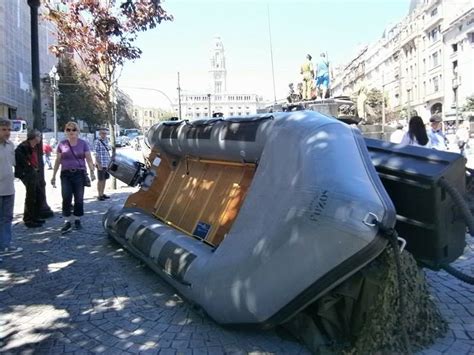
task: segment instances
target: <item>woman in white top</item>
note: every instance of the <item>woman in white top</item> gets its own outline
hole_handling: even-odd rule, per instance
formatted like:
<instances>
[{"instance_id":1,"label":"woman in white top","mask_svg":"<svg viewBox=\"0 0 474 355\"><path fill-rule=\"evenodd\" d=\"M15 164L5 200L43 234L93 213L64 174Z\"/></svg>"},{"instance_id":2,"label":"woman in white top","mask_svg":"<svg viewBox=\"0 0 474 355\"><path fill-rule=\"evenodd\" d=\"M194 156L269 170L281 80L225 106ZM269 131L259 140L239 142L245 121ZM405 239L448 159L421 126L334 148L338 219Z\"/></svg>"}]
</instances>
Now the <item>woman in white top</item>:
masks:
<instances>
[{"instance_id":1,"label":"woman in white top","mask_svg":"<svg viewBox=\"0 0 474 355\"><path fill-rule=\"evenodd\" d=\"M421 117L417 116L413 116L409 122L409 127L408 132L405 133L400 144L405 145L411 145L428 148L432 148L431 143L426 131L424 123Z\"/></svg>"}]
</instances>

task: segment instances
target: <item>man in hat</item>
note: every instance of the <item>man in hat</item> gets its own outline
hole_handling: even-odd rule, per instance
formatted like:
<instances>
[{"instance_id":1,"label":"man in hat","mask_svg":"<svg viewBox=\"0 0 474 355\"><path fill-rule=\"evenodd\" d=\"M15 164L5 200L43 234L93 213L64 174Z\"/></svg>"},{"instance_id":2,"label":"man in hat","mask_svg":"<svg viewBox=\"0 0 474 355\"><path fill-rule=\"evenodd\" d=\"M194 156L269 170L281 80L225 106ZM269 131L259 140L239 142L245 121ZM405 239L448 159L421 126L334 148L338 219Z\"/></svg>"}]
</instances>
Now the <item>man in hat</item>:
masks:
<instances>
[{"instance_id":1,"label":"man in hat","mask_svg":"<svg viewBox=\"0 0 474 355\"><path fill-rule=\"evenodd\" d=\"M307 54L306 59L306 61L302 64L300 72L302 74L303 84L303 92L302 96L303 100L311 100L312 96L313 85L314 75L314 69L312 61L312 56L309 54Z\"/></svg>"},{"instance_id":2,"label":"man in hat","mask_svg":"<svg viewBox=\"0 0 474 355\"><path fill-rule=\"evenodd\" d=\"M438 115L433 115L430 119L430 127L427 133L432 145L432 148L436 150L447 151L448 149L448 142L446 137L442 131L442 118Z\"/></svg>"},{"instance_id":3,"label":"man in hat","mask_svg":"<svg viewBox=\"0 0 474 355\"><path fill-rule=\"evenodd\" d=\"M107 137L108 130L105 128L101 128L99 131L99 136L94 145L95 158L97 170L98 171L97 175L98 179L97 185L98 195L97 199L100 201L110 198L109 196L104 193L106 184L106 180L109 179L108 166L110 162L110 152L109 143Z\"/></svg>"},{"instance_id":4,"label":"man in hat","mask_svg":"<svg viewBox=\"0 0 474 355\"><path fill-rule=\"evenodd\" d=\"M26 189L26 193L23 220L27 228L36 228L42 226L45 221L39 217L40 211L39 204L41 203L40 198L40 173L39 175L40 163L38 157L38 151L41 140L41 132L35 129L27 131L27 140L18 145L15 151L16 164L15 169L15 177L19 178L24 184Z\"/></svg>"}]
</instances>

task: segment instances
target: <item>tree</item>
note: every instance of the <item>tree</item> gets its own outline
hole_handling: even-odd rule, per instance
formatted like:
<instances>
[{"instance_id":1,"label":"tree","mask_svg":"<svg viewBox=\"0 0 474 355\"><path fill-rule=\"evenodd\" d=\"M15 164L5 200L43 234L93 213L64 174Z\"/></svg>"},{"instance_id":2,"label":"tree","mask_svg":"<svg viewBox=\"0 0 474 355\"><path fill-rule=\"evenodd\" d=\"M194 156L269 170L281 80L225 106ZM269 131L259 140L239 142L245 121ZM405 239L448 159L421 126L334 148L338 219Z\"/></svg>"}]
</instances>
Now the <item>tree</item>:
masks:
<instances>
[{"instance_id":1,"label":"tree","mask_svg":"<svg viewBox=\"0 0 474 355\"><path fill-rule=\"evenodd\" d=\"M472 95L466 98L466 102L462 109L462 111L467 112L474 112L474 95Z\"/></svg>"},{"instance_id":2,"label":"tree","mask_svg":"<svg viewBox=\"0 0 474 355\"><path fill-rule=\"evenodd\" d=\"M382 107L385 103L384 97L382 92L375 88L371 88L367 94L367 98L365 103L367 107L366 110L367 115L366 120L373 123L377 123L381 121L382 113Z\"/></svg>"},{"instance_id":3,"label":"tree","mask_svg":"<svg viewBox=\"0 0 474 355\"><path fill-rule=\"evenodd\" d=\"M51 50L58 58L72 52L79 57L88 73L99 82L96 88L98 99L105 108L107 121L111 132L112 147L115 147L115 128L114 124L112 95L117 83L119 71L126 61L138 59L142 52L138 47L134 46L134 42L139 32L154 28L164 20L174 20L161 6L161 0L61 0L61 6L57 6L57 0L46 0L44 4L48 11L45 17L55 24L58 34L57 45L51 46Z\"/></svg>"},{"instance_id":4,"label":"tree","mask_svg":"<svg viewBox=\"0 0 474 355\"><path fill-rule=\"evenodd\" d=\"M97 89L93 86L94 83L87 74L81 71L69 56L63 56L59 62L58 67L58 73L61 79L59 84L58 109L58 128L60 129L67 122L74 118L84 121L88 126L94 130L98 127L107 123L106 111L100 101L97 95Z\"/></svg>"},{"instance_id":5,"label":"tree","mask_svg":"<svg viewBox=\"0 0 474 355\"><path fill-rule=\"evenodd\" d=\"M119 90L118 93L116 111L117 109L117 122L121 128L139 128L137 124L133 119L133 106L130 100L126 94Z\"/></svg>"}]
</instances>

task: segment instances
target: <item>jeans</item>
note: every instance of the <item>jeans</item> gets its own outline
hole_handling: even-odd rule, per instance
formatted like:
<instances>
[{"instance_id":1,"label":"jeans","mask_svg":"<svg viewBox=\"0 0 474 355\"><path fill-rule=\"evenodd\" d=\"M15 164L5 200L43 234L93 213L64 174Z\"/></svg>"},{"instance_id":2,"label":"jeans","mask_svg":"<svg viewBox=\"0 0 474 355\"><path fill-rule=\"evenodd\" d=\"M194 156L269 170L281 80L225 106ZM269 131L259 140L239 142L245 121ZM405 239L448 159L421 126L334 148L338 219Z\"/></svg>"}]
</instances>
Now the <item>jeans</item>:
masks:
<instances>
[{"instance_id":1,"label":"jeans","mask_svg":"<svg viewBox=\"0 0 474 355\"><path fill-rule=\"evenodd\" d=\"M0 196L0 249L4 249L10 246L11 241L12 237L12 225L14 205L14 195L10 195L6 196Z\"/></svg>"},{"instance_id":2,"label":"jeans","mask_svg":"<svg viewBox=\"0 0 474 355\"><path fill-rule=\"evenodd\" d=\"M65 218L71 216L72 203L72 199L74 195L74 207L73 214L78 217L83 216L84 212L84 204L83 200L84 196L84 170L78 169L74 171L68 170L63 170L60 175L61 179L62 197L62 213Z\"/></svg>"},{"instance_id":3,"label":"jeans","mask_svg":"<svg viewBox=\"0 0 474 355\"><path fill-rule=\"evenodd\" d=\"M51 171L52 167L51 156L51 153L47 153L45 154L44 155L44 163L48 165L48 167Z\"/></svg>"}]
</instances>

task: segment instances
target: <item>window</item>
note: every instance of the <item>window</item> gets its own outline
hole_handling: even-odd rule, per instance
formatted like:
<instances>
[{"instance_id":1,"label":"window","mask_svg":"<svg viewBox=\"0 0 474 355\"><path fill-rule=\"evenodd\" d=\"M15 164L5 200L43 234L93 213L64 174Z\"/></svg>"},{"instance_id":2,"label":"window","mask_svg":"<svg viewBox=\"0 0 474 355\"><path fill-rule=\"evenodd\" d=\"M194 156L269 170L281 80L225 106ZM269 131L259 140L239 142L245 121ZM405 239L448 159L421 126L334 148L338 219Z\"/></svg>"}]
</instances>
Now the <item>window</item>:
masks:
<instances>
[{"instance_id":1,"label":"window","mask_svg":"<svg viewBox=\"0 0 474 355\"><path fill-rule=\"evenodd\" d=\"M458 62L457 60L452 63L453 73L454 76L457 76L458 68Z\"/></svg>"},{"instance_id":2,"label":"window","mask_svg":"<svg viewBox=\"0 0 474 355\"><path fill-rule=\"evenodd\" d=\"M439 65L438 52L436 52L432 54L432 68L433 68Z\"/></svg>"},{"instance_id":3,"label":"window","mask_svg":"<svg viewBox=\"0 0 474 355\"><path fill-rule=\"evenodd\" d=\"M474 32L471 32L467 34L469 43L472 44L474 44Z\"/></svg>"},{"instance_id":4,"label":"window","mask_svg":"<svg viewBox=\"0 0 474 355\"><path fill-rule=\"evenodd\" d=\"M437 15L438 14L438 10L439 9L435 8L431 11L431 17L433 17Z\"/></svg>"},{"instance_id":5,"label":"window","mask_svg":"<svg viewBox=\"0 0 474 355\"><path fill-rule=\"evenodd\" d=\"M433 92L438 92L439 90L439 79L438 77L434 77L432 81L433 85Z\"/></svg>"},{"instance_id":6,"label":"window","mask_svg":"<svg viewBox=\"0 0 474 355\"><path fill-rule=\"evenodd\" d=\"M433 29L432 29L429 34L430 37L432 42L436 42L439 38L439 28L437 27Z\"/></svg>"},{"instance_id":7,"label":"window","mask_svg":"<svg viewBox=\"0 0 474 355\"><path fill-rule=\"evenodd\" d=\"M456 43L454 44L452 44L452 48L454 53L458 51L458 44Z\"/></svg>"}]
</instances>

